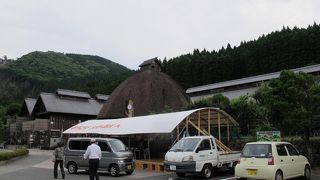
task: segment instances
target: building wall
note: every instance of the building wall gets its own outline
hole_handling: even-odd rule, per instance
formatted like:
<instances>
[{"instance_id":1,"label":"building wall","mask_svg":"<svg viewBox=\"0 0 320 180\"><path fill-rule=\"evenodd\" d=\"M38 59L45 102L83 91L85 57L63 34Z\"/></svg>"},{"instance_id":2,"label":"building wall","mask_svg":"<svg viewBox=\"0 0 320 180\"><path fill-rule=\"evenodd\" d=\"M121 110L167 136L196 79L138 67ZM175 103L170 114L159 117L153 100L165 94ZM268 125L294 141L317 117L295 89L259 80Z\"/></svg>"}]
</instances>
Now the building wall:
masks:
<instances>
[{"instance_id":1,"label":"building wall","mask_svg":"<svg viewBox=\"0 0 320 180\"><path fill-rule=\"evenodd\" d=\"M211 97L212 96L219 93L229 98L229 99L233 99L240 96L247 95L251 95L255 93L259 87L247 87L249 88L239 89L231 90L227 91L215 92L201 95L190 97L191 101L194 102Z\"/></svg>"}]
</instances>

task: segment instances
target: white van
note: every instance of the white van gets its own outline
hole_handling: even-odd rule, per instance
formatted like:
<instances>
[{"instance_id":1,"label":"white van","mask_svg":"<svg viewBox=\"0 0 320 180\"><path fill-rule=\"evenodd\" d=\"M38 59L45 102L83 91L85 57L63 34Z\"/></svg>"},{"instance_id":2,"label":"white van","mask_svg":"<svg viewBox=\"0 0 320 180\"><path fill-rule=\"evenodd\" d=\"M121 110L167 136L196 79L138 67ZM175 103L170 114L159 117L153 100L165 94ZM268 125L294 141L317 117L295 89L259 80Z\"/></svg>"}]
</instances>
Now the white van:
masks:
<instances>
[{"instance_id":1,"label":"white van","mask_svg":"<svg viewBox=\"0 0 320 180\"><path fill-rule=\"evenodd\" d=\"M213 136L193 136L191 137L184 137L179 141L167 152L165 156L164 166L164 170L176 172L177 176L183 176L187 173L200 173L201 176L206 179L211 177L213 167L221 168L219 167L225 167L234 168L240 158L240 152L232 152L218 151L217 146L215 140Z\"/></svg>"}]
</instances>

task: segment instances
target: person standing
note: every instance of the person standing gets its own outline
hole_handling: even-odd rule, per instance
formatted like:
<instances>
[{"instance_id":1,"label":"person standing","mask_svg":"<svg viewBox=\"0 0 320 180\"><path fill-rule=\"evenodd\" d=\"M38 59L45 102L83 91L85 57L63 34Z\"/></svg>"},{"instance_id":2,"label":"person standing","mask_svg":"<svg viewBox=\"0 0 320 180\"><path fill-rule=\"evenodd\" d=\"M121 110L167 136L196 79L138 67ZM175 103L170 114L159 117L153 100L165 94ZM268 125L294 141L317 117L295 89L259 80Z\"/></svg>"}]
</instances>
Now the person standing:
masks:
<instances>
[{"instance_id":1,"label":"person standing","mask_svg":"<svg viewBox=\"0 0 320 180\"><path fill-rule=\"evenodd\" d=\"M99 180L99 176L97 172L97 171L99 167L99 162L101 159L102 154L101 151L100 147L96 144L96 140L94 139L90 139L91 145L87 147L87 149L84 155L83 156L84 159L89 159L89 174L90 180L94 180L94 177L96 177L96 180Z\"/></svg>"},{"instance_id":2,"label":"person standing","mask_svg":"<svg viewBox=\"0 0 320 180\"><path fill-rule=\"evenodd\" d=\"M65 178L65 174L63 164L63 146L62 142L59 142L57 148L55 148L53 155L54 155L53 159L54 165L54 178L56 179L58 176L58 171L57 173L58 166L59 164L63 180Z\"/></svg>"}]
</instances>

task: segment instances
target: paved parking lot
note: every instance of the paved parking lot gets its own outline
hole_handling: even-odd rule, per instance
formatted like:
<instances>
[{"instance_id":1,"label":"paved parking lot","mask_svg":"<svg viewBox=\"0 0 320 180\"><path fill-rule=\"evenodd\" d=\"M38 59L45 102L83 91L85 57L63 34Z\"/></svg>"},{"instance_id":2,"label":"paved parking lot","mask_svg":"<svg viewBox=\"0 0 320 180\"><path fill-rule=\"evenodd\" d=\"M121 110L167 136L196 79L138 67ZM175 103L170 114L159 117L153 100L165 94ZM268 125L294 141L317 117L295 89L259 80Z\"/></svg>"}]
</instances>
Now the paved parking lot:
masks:
<instances>
[{"instance_id":1,"label":"paved parking lot","mask_svg":"<svg viewBox=\"0 0 320 180\"><path fill-rule=\"evenodd\" d=\"M51 161L51 157L52 151L46 151L31 149L29 156L15 161L5 165L0 166L0 174L1 180L40 180L53 179L53 164ZM111 177L109 173L103 172L100 173L100 179L113 179L130 180L134 179L151 180L193 180L200 179L200 176L190 174L183 178L179 178L173 173L166 172L162 173L152 172L144 170L137 170L131 175L127 175L123 174L118 177ZM81 171L77 174L70 174L66 173L66 180L88 180L89 178L88 174L84 171ZM225 172L216 172L212 178L209 179L214 180L231 180L235 179L232 175ZM320 176L313 175L313 180L320 180ZM61 180L61 176L59 173L59 177Z\"/></svg>"}]
</instances>

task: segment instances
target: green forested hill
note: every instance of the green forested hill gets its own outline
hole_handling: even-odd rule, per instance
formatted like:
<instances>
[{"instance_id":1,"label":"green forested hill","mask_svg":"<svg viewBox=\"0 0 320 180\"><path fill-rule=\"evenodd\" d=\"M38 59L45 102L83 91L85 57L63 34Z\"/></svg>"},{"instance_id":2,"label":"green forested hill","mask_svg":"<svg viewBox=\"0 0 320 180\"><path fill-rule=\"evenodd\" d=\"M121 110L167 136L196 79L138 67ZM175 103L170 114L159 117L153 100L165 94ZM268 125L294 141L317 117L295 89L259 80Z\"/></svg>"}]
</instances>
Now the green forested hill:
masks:
<instances>
[{"instance_id":1,"label":"green forested hill","mask_svg":"<svg viewBox=\"0 0 320 180\"><path fill-rule=\"evenodd\" d=\"M294 28L292 29L285 27L280 31L273 32L267 35L263 35L256 40L241 43L238 47L231 47L229 44L217 51L211 51L194 49L193 53L182 55L178 57L163 61L163 70L185 88L213 83L240 78L250 76L268 73L278 71L285 69L290 69L320 63L320 26L315 24L306 28Z\"/></svg>"},{"instance_id":2,"label":"green forested hill","mask_svg":"<svg viewBox=\"0 0 320 180\"><path fill-rule=\"evenodd\" d=\"M87 91L93 95L99 93L109 94L117 83L118 83L132 73L132 71L121 65L100 57L96 56L73 54L66 54L48 51L50 52L33 52L23 56L19 59L0 68L0 104L13 101L19 101L26 97L37 97L41 91L53 92L56 88L64 88L76 90L83 90Z\"/></svg>"},{"instance_id":3,"label":"green forested hill","mask_svg":"<svg viewBox=\"0 0 320 180\"><path fill-rule=\"evenodd\" d=\"M67 54L52 52L33 52L23 56L16 61L12 63L8 64L8 68L12 71L21 76L27 77L29 79L44 81L56 80L59 81L75 78L81 78L95 75L99 74L108 75L113 75L128 71L126 67L115 63L109 60L96 56L85 55L71 54Z\"/></svg>"}]
</instances>

